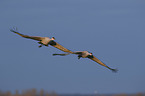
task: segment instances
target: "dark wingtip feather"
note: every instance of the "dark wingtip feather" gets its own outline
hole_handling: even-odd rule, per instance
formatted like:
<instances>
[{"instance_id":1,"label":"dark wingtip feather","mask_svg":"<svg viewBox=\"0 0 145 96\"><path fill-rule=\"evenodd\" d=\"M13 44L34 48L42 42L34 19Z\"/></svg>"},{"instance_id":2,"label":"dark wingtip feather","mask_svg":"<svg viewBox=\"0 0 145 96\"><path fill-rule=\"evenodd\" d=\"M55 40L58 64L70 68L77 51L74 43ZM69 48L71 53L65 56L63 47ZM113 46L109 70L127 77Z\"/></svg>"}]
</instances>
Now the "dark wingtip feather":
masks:
<instances>
[{"instance_id":1,"label":"dark wingtip feather","mask_svg":"<svg viewBox=\"0 0 145 96\"><path fill-rule=\"evenodd\" d=\"M54 56L59 55L57 54L51 54Z\"/></svg>"},{"instance_id":2,"label":"dark wingtip feather","mask_svg":"<svg viewBox=\"0 0 145 96\"><path fill-rule=\"evenodd\" d=\"M116 69L112 69L111 68L112 72L117 73L119 71Z\"/></svg>"},{"instance_id":3,"label":"dark wingtip feather","mask_svg":"<svg viewBox=\"0 0 145 96\"><path fill-rule=\"evenodd\" d=\"M17 31L17 27L12 27L14 28L10 29L10 31L16 33Z\"/></svg>"},{"instance_id":4,"label":"dark wingtip feather","mask_svg":"<svg viewBox=\"0 0 145 96\"><path fill-rule=\"evenodd\" d=\"M64 56L69 55L69 53L67 54L51 54L54 56L59 55L60 56Z\"/></svg>"},{"instance_id":5,"label":"dark wingtip feather","mask_svg":"<svg viewBox=\"0 0 145 96\"><path fill-rule=\"evenodd\" d=\"M10 29L11 32L16 32L12 29Z\"/></svg>"}]
</instances>

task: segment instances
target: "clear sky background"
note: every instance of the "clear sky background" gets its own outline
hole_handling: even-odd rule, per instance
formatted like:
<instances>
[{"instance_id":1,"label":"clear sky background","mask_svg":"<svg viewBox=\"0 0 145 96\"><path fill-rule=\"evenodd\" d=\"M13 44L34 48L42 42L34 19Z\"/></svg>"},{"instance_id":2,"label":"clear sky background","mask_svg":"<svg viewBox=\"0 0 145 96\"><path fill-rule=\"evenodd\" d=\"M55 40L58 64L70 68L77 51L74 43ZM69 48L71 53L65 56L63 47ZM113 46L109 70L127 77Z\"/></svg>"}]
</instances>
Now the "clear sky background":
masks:
<instances>
[{"instance_id":1,"label":"clear sky background","mask_svg":"<svg viewBox=\"0 0 145 96\"><path fill-rule=\"evenodd\" d=\"M9 91L28 89L35 88L39 90L42 89L49 91L54 91L58 93L72 93L91 94L95 91L101 94L108 93L128 93L145 92L145 64L144 60L145 56L145 0L0 0L0 70L0 90L4 91L11 90ZM78 60L76 55L71 55L64 57L57 56L53 57L52 54L55 53L64 53L59 50L51 46L47 47L38 48L37 42L33 40L23 38L9 31L8 30L14 26L18 27L18 31L21 33L34 36L55 37L57 42L69 49L73 51L82 51L86 50L91 52L97 57L111 67L119 69L118 73L113 73L105 67L101 66L94 62L88 59L82 59Z\"/></svg>"}]
</instances>

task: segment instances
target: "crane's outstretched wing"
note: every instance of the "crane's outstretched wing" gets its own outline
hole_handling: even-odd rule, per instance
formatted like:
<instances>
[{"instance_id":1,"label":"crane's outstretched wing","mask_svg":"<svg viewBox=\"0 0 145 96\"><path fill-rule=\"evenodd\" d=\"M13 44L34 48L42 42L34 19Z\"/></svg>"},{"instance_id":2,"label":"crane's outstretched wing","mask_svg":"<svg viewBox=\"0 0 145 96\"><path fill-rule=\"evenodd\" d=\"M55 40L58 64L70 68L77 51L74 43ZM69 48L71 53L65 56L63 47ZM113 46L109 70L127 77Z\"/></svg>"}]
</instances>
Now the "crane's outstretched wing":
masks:
<instances>
[{"instance_id":1,"label":"crane's outstretched wing","mask_svg":"<svg viewBox=\"0 0 145 96\"><path fill-rule=\"evenodd\" d=\"M71 52L67 53L58 54L56 53L52 55L54 56L58 55L61 56L65 56L70 54L70 53ZM82 54L82 51L76 51L72 53L71 54L78 54L76 55Z\"/></svg>"},{"instance_id":2,"label":"crane's outstretched wing","mask_svg":"<svg viewBox=\"0 0 145 96\"><path fill-rule=\"evenodd\" d=\"M22 37L35 40L40 41L45 37L33 36L24 35L12 29L10 29L10 31L15 33L21 36Z\"/></svg>"},{"instance_id":3,"label":"crane's outstretched wing","mask_svg":"<svg viewBox=\"0 0 145 96\"><path fill-rule=\"evenodd\" d=\"M63 46L56 42L52 40L52 41L49 42L50 45L64 52L70 53L74 53L73 52L63 47Z\"/></svg>"},{"instance_id":4,"label":"crane's outstretched wing","mask_svg":"<svg viewBox=\"0 0 145 96\"><path fill-rule=\"evenodd\" d=\"M113 69L104 64L104 63L94 56L92 58L88 58L90 59L105 67L113 71L113 72L117 72L118 70L117 69Z\"/></svg>"}]
</instances>

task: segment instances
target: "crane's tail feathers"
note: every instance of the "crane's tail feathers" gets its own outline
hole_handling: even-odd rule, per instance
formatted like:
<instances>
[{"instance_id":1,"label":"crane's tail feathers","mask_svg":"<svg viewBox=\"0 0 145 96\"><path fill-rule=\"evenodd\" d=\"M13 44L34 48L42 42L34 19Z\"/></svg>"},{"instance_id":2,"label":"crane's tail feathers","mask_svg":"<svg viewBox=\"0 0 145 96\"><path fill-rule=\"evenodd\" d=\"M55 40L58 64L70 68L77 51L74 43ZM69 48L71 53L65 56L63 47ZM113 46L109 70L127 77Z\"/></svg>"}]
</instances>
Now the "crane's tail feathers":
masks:
<instances>
[{"instance_id":1,"label":"crane's tail feathers","mask_svg":"<svg viewBox=\"0 0 145 96\"><path fill-rule=\"evenodd\" d=\"M53 56L59 55L60 56L65 56L70 54L68 53L64 54L53 54Z\"/></svg>"}]
</instances>

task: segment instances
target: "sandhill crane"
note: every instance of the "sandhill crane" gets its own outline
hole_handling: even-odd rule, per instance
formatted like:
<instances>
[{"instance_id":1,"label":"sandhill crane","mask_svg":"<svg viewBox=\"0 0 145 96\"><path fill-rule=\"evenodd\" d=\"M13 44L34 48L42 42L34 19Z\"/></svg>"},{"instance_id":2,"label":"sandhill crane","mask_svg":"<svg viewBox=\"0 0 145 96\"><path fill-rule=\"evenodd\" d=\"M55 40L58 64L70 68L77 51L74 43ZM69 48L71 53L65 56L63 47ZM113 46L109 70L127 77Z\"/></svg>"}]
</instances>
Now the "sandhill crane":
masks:
<instances>
[{"instance_id":1,"label":"sandhill crane","mask_svg":"<svg viewBox=\"0 0 145 96\"><path fill-rule=\"evenodd\" d=\"M74 54L78 55L78 59L83 58L88 58L92 60L105 67L113 71L113 72L117 72L117 69L113 69L108 66L101 61L97 58L91 53L87 51L76 51L71 54ZM70 54L71 53L66 53L62 54L53 54L53 56L60 55L61 56L65 56Z\"/></svg>"},{"instance_id":2,"label":"sandhill crane","mask_svg":"<svg viewBox=\"0 0 145 96\"><path fill-rule=\"evenodd\" d=\"M57 48L62 51L70 53L74 53L73 52L65 48L61 45L53 40L55 40L55 39L53 36L52 38L46 37L32 36L24 35L18 32L17 33L17 28L12 28L14 29L10 29L10 31L15 33L21 36L22 37L35 40L40 41L38 43L40 44L39 48L43 46L43 45L46 46L50 45L56 48Z\"/></svg>"}]
</instances>

